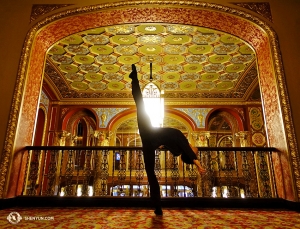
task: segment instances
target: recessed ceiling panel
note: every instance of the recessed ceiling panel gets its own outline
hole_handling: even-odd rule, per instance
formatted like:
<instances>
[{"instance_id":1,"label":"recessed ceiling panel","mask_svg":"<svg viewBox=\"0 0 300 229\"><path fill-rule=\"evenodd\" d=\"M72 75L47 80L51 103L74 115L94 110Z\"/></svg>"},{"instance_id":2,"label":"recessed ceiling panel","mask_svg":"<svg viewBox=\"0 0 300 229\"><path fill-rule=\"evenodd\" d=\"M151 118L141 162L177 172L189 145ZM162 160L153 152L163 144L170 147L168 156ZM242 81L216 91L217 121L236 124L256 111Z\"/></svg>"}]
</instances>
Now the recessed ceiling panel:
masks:
<instances>
[{"instance_id":1,"label":"recessed ceiling panel","mask_svg":"<svg viewBox=\"0 0 300 229\"><path fill-rule=\"evenodd\" d=\"M243 82L248 71L255 61L255 54L250 46L242 40L229 34L207 28L176 24L130 24L96 28L74 34L55 43L49 50L47 54L47 60L56 69L66 85L59 87L56 82L51 85L57 85L56 91L66 94L66 89L83 93L86 98L99 91L122 92L131 92L131 80L128 76L131 71L131 65L135 64L137 68L142 87L149 82L150 72L150 61L152 64L153 82L160 86L166 94L175 92L202 93L228 93L227 97L235 94L241 97L246 93L251 84ZM214 98L223 96L210 96ZM67 93L69 95L75 93Z\"/></svg>"}]
</instances>

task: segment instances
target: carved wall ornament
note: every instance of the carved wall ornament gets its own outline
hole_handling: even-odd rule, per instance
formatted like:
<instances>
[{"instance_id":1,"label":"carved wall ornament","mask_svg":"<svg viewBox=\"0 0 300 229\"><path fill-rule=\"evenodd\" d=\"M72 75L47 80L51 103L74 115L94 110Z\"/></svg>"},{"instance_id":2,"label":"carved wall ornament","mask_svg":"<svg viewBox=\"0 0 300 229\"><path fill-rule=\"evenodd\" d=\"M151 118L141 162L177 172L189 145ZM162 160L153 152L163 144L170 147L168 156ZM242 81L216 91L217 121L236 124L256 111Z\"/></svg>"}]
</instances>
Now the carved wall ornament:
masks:
<instances>
[{"instance_id":1,"label":"carved wall ornament","mask_svg":"<svg viewBox=\"0 0 300 229\"><path fill-rule=\"evenodd\" d=\"M239 132L235 134L237 138L238 138L240 142L240 146L242 147L246 147L250 145L249 143L249 139L250 135L249 136L249 131L239 131Z\"/></svg>"},{"instance_id":2,"label":"carved wall ornament","mask_svg":"<svg viewBox=\"0 0 300 229\"><path fill-rule=\"evenodd\" d=\"M210 110L214 109L212 108L175 108L175 109L180 111L184 113L194 120L198 128L205 128L205 125L206 117Z\"/></svg>"},{"instance_id":3,"label":"carved wall ornament","mask_svg":"<svg viewBox=\"0 0 300 229\"><path fill-rule=\"evenodd\" d=\"M231 3L233 4L250 10L261 15L262 16L266 18L272 22L272 18L271 9L269 2L246 2L244 3Z\"/></svg>"},{"instance_id":4,"label":"carved wall ornament","mask_svg":"<svg viewBox=\"0 0 300 229\"><path fill-rule=\"evenodd\" d=\"M30 21L31 22L37 19L43 15L44 15L50 12L60 8L69 6L75 4L33 4L31 12Z\"/></svg>"},{"instance_id":5,"label":"carved wall ornament","mask_svg":"<svg viewBox=\"0 0 300 229\"><path fill-rule=\"evenodd\" d=\"M46 114L47 114L49 106L49 99L45 93L44 92L43 90L41 93L40 100L40 104L43 104L46 109Z\"/></svg>"},{"instance_id":6,"label":"carved wall ornament","mask_svg":"<svg viewBox=\"0 0 300 229\"><path fill-rule=\"evenodd\" d=\"M99 118L100 122L99 124L99 128L106 128L108 124L114 116L115 116L121 112L126 110L130 108L92 108L96 113Z\"/></svg>"},{"instance_id":7,"label":"carved wall ornament","mask_svg":"<svg viewBox=\"0 0 300 229\"><path fill-rule=\"evenodd\" d=\"M68 132L63 130L64 131L59 131L55 132L55 140L54 145L57 146L65 146L66 144L66 142L67 138L71 137L71 133Z\"/></svg>"}]
</instances>

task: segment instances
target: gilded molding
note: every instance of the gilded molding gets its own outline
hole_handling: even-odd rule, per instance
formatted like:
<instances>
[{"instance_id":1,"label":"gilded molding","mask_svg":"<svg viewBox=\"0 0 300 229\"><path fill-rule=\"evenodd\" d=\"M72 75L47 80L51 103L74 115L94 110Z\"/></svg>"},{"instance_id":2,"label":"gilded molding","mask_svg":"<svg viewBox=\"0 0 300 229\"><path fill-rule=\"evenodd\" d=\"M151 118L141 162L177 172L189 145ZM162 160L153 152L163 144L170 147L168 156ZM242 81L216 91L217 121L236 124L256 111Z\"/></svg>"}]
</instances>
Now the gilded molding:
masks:
<instances>
[{"instance_id":1,"label":"gilded molding","mask_svg":"<svg viewBox=\"0 0 300 229\"><path fill-rule=\"evenodd\" d=\"M75 4L33 4L31 12L30 21L31 22L37 19L43 15L44 15L50 12L60 8L69 6Z\"/></svg>"},{"instance_id":2,"label":"gilded molding","mask_svg":"<svg viewBox=\"0 0 300 229\"><path fill-rule=\"evenodd\" d=\"M300 199L300 166L299 153L295 135L292 117L283 68L281 55L279 47L279 42L275 32L265 22L258 18L243 11L211 3L188 1L176 1L129 1L89 6L73 9L50 16L35 25L29 32L25 40L25 44L22 51L14 93L6 134L5 142L0 165L0 196L3 198L7 188L6 180L9 174L8 172L12 162L12 158L14 150L14 145L21 104L24 86L26 79L26 72L32 44L33 44L34 38L38 30L59 19L79 14L111 9L119 7L145 7L145 5L149 4L153 7L154 4L163 6L176 7L188 7L201 8L206 10L217 11L234 15L245 19L260 27L265 31L269 38L272 53L274 60L274 67L277 80L278 94L280 98L280 105L282 109L284 127L287 138L288 152L283 152L288 154L292 165L291 170L295 179L295 183L296 187L293 187L296 194Z\"/></svg>"},{"instance_id":3,"label":"gilded molding","mask_svg":"<svg viewBox=\"0 0 300 229\"><path fill-rule=\"evenodd\" d=\"M48 109L44 107L44 106L40 104L39 109L43 110L43 111L45 115L45 120L43 128L42 144L42 146L44 146L46 134L47 133L47 129L46 126L47 128L48 117L47 119L48 115Z\"/></svg>"},{"instance_id":4,"label":"gilded molding","mask_svg":"<svg viewBox=\"0 0 300 229\"><path fill-rule=\"evenodd\" d=\"M255 62L252 63L243 79L237 86L236 90L232 90L227 92L218 93L208 92L201 92L197 93L193 92L182 92L166 91L163 98L180 99L184 99L188 98L195 99L226 99L230 98L239 99L244 99L246 94L247 90L253 82L258 82L257 73ZM55 88L58 88L59 91L58 96L62 99L70 99L74 98L78 99L82 98L84 99L88 98L92 99L121 98L132 98L131 91L127 90L127 91L117 93L115 92L79 92L75 90L69 88L58 70L48 61L46 61L45 68L45 76L50 78L49 83L51 84L55 84Z\"/></svg>"},{"instance_id":5,"label":"gilded molding","mask_svg":"<svg viewBox=\"0 0 300 229\"><path fill-rule=\"evenodd\" d=\"M296 139L295 130L292 118L291 106L290 105L286 83L286 79L284 74L283 67L282 58L279 46L279 41L277 36L274 31L269 28L268 34L270 35L272 39L270 39L272 49L274 50L273 55L274 60L275 64L274 65L275 71L278 77L278 81L279 95L282 108L283 117L285 125L285 129L287 138L287 142L289 149L287 153L289 157L291 164L292 164L291 169L293 174L292 174L295 179L296 185L297 190L294 190L300 200L300 161L299 152Z\"/></svg>"},{"instance_id":6,"label":"gilded molding","mask_svg":"<svg viewBox=\"0 0 300 229\"><path fill-rule=\"evenodd\" d=\"M230 105L234 106L241 105L262 105L262 103L253 101L249 102L238 101L234 102L210 101L205 100L207 101L197 101L193 102L189 101L190 102L184 101L173 101L171 102L165 101L165 105L169 106L176 105L194 105L198 106L203 105L217 106L222 105ZM81 101L61 102L54 102L51 104L56 105L86 105L90 106L105 105L105 106L112 105L117 106L115 105L126 106L135 106L134 100L130 101L123 101L114 102L108 101L102 100L104 101L95 101L91 102Z\"/></svg>"},{"instance_id":7,"label":"gilded molding","mask_svg":"<svg viewBox=\"0 0 300 229\"><path fill-rule=\"evenodd\" d=\"M256 13L257 13L266 18L270 21L272 22L272 17L271 10L269 2L256 2L234 3L232 1L232 4L248 9Z\"/></svg>"},{"instance_id":8,"label":"gilded molding","mask_svg":"<svg viewBox=\"0 0 300 229\"><path fill-rule=\"evenodd\" d=\"M0 168L0 197L5 198L4 193L5 194L7 190L6 181L10 174L8 171L12 163L14 144L16 133L17 126L19 118L19 113L21 105L24 86L26 79L26 69L30 58L30 50L36 33L39 28L33 28L27 35L24 44L21 55L16 82L13 99L12 101L10 114L9 116L10 118L7 126L5 142L4 143L4 148L2 154Z\"/></svg>"}]
</instances>

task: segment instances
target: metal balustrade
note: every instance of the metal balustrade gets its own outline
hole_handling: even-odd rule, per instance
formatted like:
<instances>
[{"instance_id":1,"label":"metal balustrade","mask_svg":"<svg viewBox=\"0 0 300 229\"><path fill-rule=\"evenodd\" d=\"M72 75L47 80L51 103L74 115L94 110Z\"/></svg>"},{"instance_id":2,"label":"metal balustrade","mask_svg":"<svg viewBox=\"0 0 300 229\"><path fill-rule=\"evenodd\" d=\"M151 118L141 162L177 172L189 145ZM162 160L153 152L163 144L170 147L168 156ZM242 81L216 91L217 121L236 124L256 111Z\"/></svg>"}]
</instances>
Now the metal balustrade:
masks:
<instances>
[{"instance_id":1,"label":"metal balustrade","mask_svg":"<svg viewBox=\"0 0 300 229\"><path fill-rule=\"evenodd\" d=\"M22 196L29 196L112 196L149 197L149 187L146 173L144 169L143 153L141 147L62 147L57 146L41 147L28 146L24 152L22 164L26 171L23 178L23 187ZM224 148L218 147L198 147L198 157L207 172L201 176L197 171L196 166L183 163L179 157L175 157L168 151L157 149L155 156L155 173L160 184L162 197L183 197L258 198L277 198L272 159L272 154L277 153L275 148L241 147Z\"/></svg>"}]
</instances>

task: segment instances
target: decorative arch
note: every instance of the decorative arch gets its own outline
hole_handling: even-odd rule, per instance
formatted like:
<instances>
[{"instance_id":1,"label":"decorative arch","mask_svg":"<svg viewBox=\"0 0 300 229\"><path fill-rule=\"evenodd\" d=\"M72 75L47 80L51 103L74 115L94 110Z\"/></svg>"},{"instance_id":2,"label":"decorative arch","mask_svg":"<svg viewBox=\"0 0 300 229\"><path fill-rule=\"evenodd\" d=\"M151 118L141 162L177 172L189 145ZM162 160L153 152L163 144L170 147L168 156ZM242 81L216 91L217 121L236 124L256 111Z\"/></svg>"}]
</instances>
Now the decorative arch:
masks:
<instances>
[{"instance_id":1,"label":"decorative arch","mask_svg":"<svg viewBox=\"0 0 300 229\"><path fill-rule=\"evenodd\" d=\"M0 176L0 195L4 197L11 197L16 195L16 185L9 181L16 180L18 174L11 172L10 177L6 179L10 168L19 166L20 160L16 159L11 166L13 154L32 142L32 135L25 135L24 132L33 132L35 124L36 111L33 107L38 107L38 102L42 79L45 56L48 49L57 41L76 32L102 26L118 24L144 22L175 23L202 26L222 31L236 36L246 41L253 47L257 54L259 76L269 145L278 148L281 152L280 156L274 155L274 163L275 171L280 171L277 167L287 168L282 173L276 172L277 183L282 185L277 187L279 196L289 200L297 200L300 196L300 180L299 155L295 136L287 90L284 75L277 35L269 25L260 19L237 9L211 3L187 1L125 1L116 3L88 6L62 12L45 19L34 26L29 32L26 38L22 53L10 116L0 168L2 172ZM68 29L64 29L64 24L68 24ZM176 17L173 15L181 15Z\"/></svg>"},{"instance_id":2,"label":"decorative arch","mask_svg":"<svg viewBox=\"0 0 300 229\"><path fill-rule=\"evenodd\" d=\"M225 108L216 108L218 109L213 109L213 110L209 112L206 118L206 124L207 128L209 125L209 121L213 115L217 114L218 113L225 118L229 116L227 115L226 114L226 113L233 117L227 118L230 123L231 121L232 130L236 132L245 130L245 124L242 119L239 113L231 109ZM235 122L232 121L234 118Z\"/></svg>"},{"instance_id":3,"label":"decorative arch","mask_svg":"<svg viewBox=\"0 0 300 229\"><path fill-rule=\"evenodd\" d=\"M34 140L33 145L38 145L43 146L45 141L45 137L46 133L45 134L47 122L47 112L46 108L42 105L41 105L38 110L37 115L37 123L36 128L34 132Z\"/></svg>"},{"instance_id":4,"label":"decorative arch","mask_svg":"<svg viewBox=\"0 0 300 229\"><path fill-rule=\"evenodd\" d=\"M67 127L70 125L69 121L72 116L73 118L76 113L76 117L75 118L77 119L81 117L86 116L90 117L95 121L90 123L93 127L93 129L97 129L97 127L99 123L99 119L98 117L93 110L88 109L84 108L76 108L71 110L70 110L66 113L62 119L61 128L61 130L70 130L70 127Z\"/></svg>"}]
</instances>

